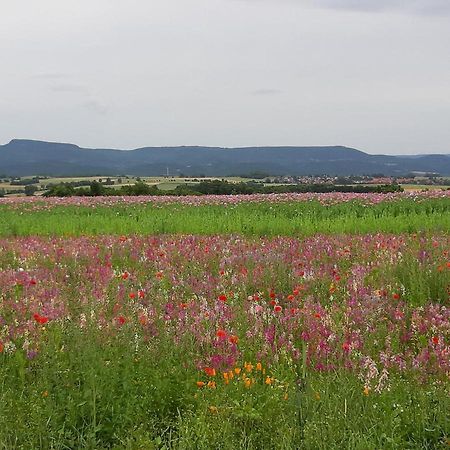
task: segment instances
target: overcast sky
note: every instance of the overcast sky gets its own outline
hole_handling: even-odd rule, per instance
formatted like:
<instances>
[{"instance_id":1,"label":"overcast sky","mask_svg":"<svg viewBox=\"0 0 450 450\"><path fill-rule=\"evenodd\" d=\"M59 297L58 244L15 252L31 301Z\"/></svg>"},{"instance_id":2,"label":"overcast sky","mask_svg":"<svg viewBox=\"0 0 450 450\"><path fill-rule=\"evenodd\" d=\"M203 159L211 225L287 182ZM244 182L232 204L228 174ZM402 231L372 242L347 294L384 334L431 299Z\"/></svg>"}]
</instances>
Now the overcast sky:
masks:
<instances>
[{"instance_id":1,"label":"overcast sky","mask_svg":"<svg viewBox=\"0 0 450 450\"><path fill-rule=\"evenodd\" d=\"M142 146L179 145L243 146L258 145L346 145L372 153L450 153L450 0L13 0L0 0L0 144L15 137L70 142L89 147L134 148Z\"/></svg>"}]
</instances>

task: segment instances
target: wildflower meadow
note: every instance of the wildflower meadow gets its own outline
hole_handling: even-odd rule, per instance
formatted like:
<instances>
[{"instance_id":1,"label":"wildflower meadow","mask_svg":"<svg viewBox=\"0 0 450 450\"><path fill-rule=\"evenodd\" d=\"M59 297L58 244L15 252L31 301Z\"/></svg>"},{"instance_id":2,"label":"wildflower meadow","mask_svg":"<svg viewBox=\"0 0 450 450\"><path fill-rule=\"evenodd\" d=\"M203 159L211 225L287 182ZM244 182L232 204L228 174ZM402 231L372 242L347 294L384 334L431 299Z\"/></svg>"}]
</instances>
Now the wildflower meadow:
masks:
<instances>
[{"instance_id":1,"label":"wildflower meadow","mask_svg":"<svg viewBox=\"0 0 450 450\"><path fill-rule=\"evenodd\" d=\"M450 447L450 191L418 194L304 194L183 198L10 199L0 200L0 449L442 449Z\"/></svg>"}]
</instances>

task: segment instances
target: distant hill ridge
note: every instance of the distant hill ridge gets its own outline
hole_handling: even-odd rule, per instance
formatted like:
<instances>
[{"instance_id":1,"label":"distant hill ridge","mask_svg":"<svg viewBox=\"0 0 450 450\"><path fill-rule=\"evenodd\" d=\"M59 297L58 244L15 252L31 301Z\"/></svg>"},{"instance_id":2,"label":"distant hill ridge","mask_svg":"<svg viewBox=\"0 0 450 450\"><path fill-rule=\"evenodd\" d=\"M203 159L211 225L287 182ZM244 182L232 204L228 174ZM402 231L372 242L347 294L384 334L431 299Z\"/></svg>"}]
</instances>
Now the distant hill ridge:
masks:
<instances>
[{"instance_id":1,"label":"distant hill ridge","mask_svg":"<svg viewBox=\"0 0 450 450\"><path fill-rule=\"evenodd\" d=\"M227 176L259 172L274 175L350 175L378 174L402 176L412 172L436 173L450 177L450 155L435 154L431 155L406 155L402 156L370 155L359 150L342 146L292 147L254 147L230 148L191 146L171 147L146 147L133 150L101 149L88 149L72 144L16 139L5 145L0 145L0 175L15 176L43 175L60 176L116 175L159 176L166 174L168 169L170 175L175 176L181 173L187 176L203 175L208 176Z\"/></svg>"}]
</instances>

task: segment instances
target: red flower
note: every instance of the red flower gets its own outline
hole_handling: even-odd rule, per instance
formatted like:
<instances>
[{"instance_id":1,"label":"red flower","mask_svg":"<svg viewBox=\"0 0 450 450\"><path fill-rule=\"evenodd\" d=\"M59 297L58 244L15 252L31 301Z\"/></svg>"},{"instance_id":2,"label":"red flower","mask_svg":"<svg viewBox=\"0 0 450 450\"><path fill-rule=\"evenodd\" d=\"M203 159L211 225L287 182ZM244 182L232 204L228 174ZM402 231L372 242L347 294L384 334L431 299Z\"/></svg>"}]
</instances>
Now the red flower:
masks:
<instances>
[{"instance_id":1,"label":"red flower","mask_svg":"<svg viewBox=\"0 0 450 450\"><path fill-rule=\"evenodd\" d=\"M276 298L276 296L275 292L271 291L269 295L270 298L272 299Z\"/></svg>"},{"instance_id":2,"label":"red flower","mask_svg":"<svg viewBox=\"0 0 450 450\"><path fill-rule=\"evenodd\" d=\"M344 342L342 345L342 350L343 348L344 352L349 352L350 348L350 344L348 342Z\"/></svg>"},{"instance_id":3,"label":"red flower","mask_svg":"<svg viewBox=\"0 0 450 450\"><path fill-rule=\"evenodd\" d=\"M227 302L227 296L225 294L221 294L218 298L219 300L223 302Z\"/></svg>"},{"instance_id":4,"label":"red flower","mask_svg":"<svg viewBox=\"0 0 450 450\"><path fill-rule=\"evenodd\" d=\"M220 329L216 332L216 336L221 340L225 339L227 336L227 334L225 330Z\"/></svg>"},{"instance_id":5,"label":"red flower","mask_svg":"<svg viewBox=\"0 0 450 450\"><path fill-rule=\"evenodd\" d=\"M118 316L116 319L116 321L120 327L126 323L126 318L123 316Z\"/></svg>"},{"instance_id":6,"label":"red flower","mask_svg":"<svg viewBox=\"0 0 450 450\"><path fill-rule=\"evenodd\" d=\"M129 298L131 299L135 299L136 295L134 292L130 292L132 293L129 293Z\"/></svg>"},{"instance_id":7,"label":"red flower","mask_svg":"<svg viewBox=\"0 0 450 450\"><path fill-rule=\"evenodd\" d=\"M34 286L35 284L36 286L37 282L35 279L31 279L29 282L29 284Z\"/></svg>"},{"instance_id":8,"label":"red flower","mask_svg":"<svg viewBox=\"0 0 450 450\"><path fill-rule=\"evenodd\" d=\"M142 299L145 297L145 291L143 290L139 290L138 292L138 296L141 300Z\"/></svg>"},{"instance_id":9,"label":"red flower","mask_svg":"<svg viewBox=\"0 0 450 450\"><path fill-rule=\"evenodd\" d=\"M315 313L314 316L315 318L320 319L321 318L321 314L319 313Z\"/></svg>"},{"instance_id":10,"label":"red flower","mask_svg":"<svg viewBox=\"0 0 450 450\"><path fill-rule=\"evenodd\" d=\"M399 300L400 298L400 294L396 293L395 292L392 296L394 300Z\"/></svg>"},{"instance_id":11,"label":"red flower","mask_svg":"<svg viewBox=\"0 0 450 450\"><path fill-rule=\"evenodd\" d=\"M439 338L437 336L433 336L432 339L432 341L434 345L438 345L439 341Z\"/></svg>"},{"instance_id":12,"label":"red flower","mask_svg":"<svg viewBox=\"0 0 450 450\"><path fill-rule=\"evenodd\" d=\"M283 310L282 309L281 305L275 305L274 307L274 311L275 313L279 313Z\"/></svg>"},{"instance_id":13,"label":"red flower","mask_svg":"<svg viewBox=\"0 0 450 450\"><path fill-rule=\"evenodd\" d=\"M238 336L234 335L233 335L229 337L229 341L231 344L235 344L235 345L237 344L239 339L238 340Z\"/></svg>"},{"instance_id":14,"label":"red flower","mask_svg":"<svg viewBox=\"0 0 450 450\"><path fill-rule=\"evenodd\" d=\"M41 324L45 324L50 320L46 317L42 316L37 313L35 313L34 312L33 317L37 323Z\"/></svg>"},{"instance_id":15,"label":"red flower","mask_svg":"<svg viewBox=\"0 0 450 450\"><path fill-rule=\"evenodd\" d=\"M287 299L290 301L293 301L295 297L293 296L295 295L292 294L288 295Z\"/></svg>"},{"instance_id":16,"label":"red flower","mask_svg":"<svg viewBox=\"0 0 450 450\"><path fill-rule=\"evenodd\" d=\"M129 273L125 271L122 275L123 276L121 276L123 280L127 280L129 277Z\"/></svg>"}]
</instances>

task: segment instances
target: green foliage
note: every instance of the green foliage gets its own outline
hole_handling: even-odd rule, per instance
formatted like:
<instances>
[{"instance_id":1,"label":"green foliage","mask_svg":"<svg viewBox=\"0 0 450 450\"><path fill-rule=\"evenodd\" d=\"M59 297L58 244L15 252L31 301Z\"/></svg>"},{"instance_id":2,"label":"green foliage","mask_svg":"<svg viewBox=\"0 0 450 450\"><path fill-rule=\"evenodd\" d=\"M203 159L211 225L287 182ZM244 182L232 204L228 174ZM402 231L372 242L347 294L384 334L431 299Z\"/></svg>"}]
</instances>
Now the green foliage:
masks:
<instances>
[{"instance_id":1,"label":"green foliage","mask_svg":"<svg viewBox=\"0 0 450 450\"><path fill-rule=\"evenodd\" d=\"M179 204L137 204L110 206L84 207L61 206L46 210L30 210L23 206L20 216L15 209L0 206L0 235L60 235L133 234L185 233L199 234L238 233L246 235L292 235L305 236L317 233L352 233L446 231L450 229L450 205L448 199L431 199L423 202L416 202L412 200L403 200L368 206L355 201L350 203L331 205L322 205L317 201L273 204L269 202L253 203L244 203L236 205L214 205L190 206ZM68 190L73 188L63 187Z\"/></svg>"}]
</instances>

